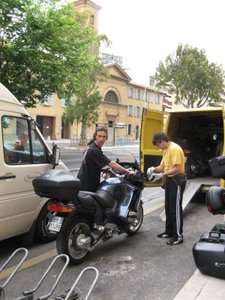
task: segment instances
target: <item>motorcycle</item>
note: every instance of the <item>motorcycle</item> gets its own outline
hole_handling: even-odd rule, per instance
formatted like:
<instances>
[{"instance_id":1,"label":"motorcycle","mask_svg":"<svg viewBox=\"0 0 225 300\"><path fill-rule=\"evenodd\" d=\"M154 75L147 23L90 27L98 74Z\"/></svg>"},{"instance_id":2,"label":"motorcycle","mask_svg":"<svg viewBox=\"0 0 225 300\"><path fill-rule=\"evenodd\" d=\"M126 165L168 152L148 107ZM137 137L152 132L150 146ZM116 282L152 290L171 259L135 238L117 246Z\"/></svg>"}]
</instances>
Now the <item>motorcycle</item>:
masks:
<instances>
[{"instance_id":1,"label":"motorcycle","mask_svg":"<svg viewBox=\"0 0 225 300\"><path fill-rule=\"evenodd\" d=\"M53 169L34 179L33 184L35 192L40 196L51 198L47 208L51 211L52 216L47 226L49 231L57 235L56 244L58 254L68 254L71 264L80 264L87 258L90 253L100 241L104 242L110 239L115 235L125 234L132 235L138 232L142 224L144 215L143 210L143 204L141 200L142 191L144 187L143 178L143 174L140 170L138 163L133 157L132 161L121 161L117 158L117 163L126 168L135 171L134 176L128 176L114 171L108 167L102 170L103 178L96 192L81 191L80 180L76 178L68 171L65 171Z\"/></svg>"}]
</instances>

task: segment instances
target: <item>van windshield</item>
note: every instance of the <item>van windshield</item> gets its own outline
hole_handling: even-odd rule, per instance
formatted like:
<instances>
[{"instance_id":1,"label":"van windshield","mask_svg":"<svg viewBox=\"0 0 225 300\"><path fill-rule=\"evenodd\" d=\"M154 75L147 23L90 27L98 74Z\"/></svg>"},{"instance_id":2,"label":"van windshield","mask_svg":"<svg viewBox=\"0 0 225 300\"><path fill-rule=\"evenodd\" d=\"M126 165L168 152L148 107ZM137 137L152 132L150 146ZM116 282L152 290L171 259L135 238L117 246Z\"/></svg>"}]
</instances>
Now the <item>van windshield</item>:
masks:
<instances>
[{"instance_id":1,"label":"van windshield","mask_svg":"<svg viewBox=\"0 0 225 300\"><path fill-rule=\"evenodd\" d=\"M36 130L31 128L29 122L26 118L6 116L3 116L1 121L2 125L3 140L4 154L5 163L10 164L25 164L44 163L48 163L48 151Z\"/></svg>"}]
</instances>

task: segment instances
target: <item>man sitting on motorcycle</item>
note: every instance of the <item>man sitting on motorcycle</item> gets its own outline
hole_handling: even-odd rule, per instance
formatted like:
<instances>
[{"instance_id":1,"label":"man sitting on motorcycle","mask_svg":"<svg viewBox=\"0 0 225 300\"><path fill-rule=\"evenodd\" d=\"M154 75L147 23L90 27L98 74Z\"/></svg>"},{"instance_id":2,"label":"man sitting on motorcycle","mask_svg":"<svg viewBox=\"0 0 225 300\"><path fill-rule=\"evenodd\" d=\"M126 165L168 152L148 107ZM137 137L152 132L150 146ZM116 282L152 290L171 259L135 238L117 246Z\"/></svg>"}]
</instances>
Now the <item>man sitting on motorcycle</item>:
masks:
<instances>
[{"instance_id":1,"label":"man sitting on motorcycle","mask_svg":"<svg viewBox=\"0 0 225 300\"><path fill-rule=\"evenodd\" d=\"M117 162L111 161L108 157L103 154L102 148L108 136L108 132L106 127L97 127L94 134L92 139L88 142L88 148L85 152L81 166L77 176L81 182L81 189L85 191L89 191L94 192L96 191L100 183L100 177L102 168L108 165L113 169L120 171L130 176L134 175L134 171L130 171L121 166Z\"/></svg>"}]
</instances>

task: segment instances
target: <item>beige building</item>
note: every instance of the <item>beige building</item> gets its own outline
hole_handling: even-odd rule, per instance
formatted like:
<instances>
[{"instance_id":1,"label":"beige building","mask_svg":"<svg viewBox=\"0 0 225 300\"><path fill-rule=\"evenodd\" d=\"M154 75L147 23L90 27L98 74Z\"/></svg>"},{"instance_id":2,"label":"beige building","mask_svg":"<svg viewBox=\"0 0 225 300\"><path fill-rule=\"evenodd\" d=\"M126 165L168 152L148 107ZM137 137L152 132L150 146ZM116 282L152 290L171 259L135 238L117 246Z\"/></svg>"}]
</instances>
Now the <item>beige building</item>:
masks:
<instances>
[{"instance_id":1,"label":"beige building","mask_svg":"<svg viewBox=\"0 0 225 300\"><path fill-rule=\"evenodd\" d=\"M167 98L166 93L161 92L152 85L146 86L132 82L132 79L118 63L110 63L106 65L110 74L110 78L107 82L99 84L99 91L102 96L102 102L99 108L99 118L96 124L93 124L88 130L88 138L91 137L97 125L104 125L108 126L109 134L108 144L115 144L138 140L140 135L141 119L143 108L150 108L159 110L163 110L163 104ZM32 116L38 122L41 131L46 139L56 140L61 138L70 139L74 142L78 142L81 130L81 124L65 125L62 121L62 116L65 109L65 103L64 99L60 99L55 95L51 95L44 104L38 104L36 108L27 109ZM88 9L89 12L90 22L97 30L98 26L98 11L101 8L92 1L84 0L75 1L76 9Z\"/></svg>"},{"instance_id":2,"label":"beige building","mask_svg":"<svg viewBox=\"0 0 225 300\"><path fill-rule=\"evenodd\" d=\"M110 75L110 79L106 82L99 85L99 91L102 96L102 102L99 108L99 118L96 124L90 127L88 131L88 137L89 139L92 135L96 125L106 125L109 129L109 137L108 142L109 144L126 142L138 140L140 135L141 119L143 108L150 108L158 110L162 110L162 105L165 94L150 86L145 86L132 82L130 76L123 70L121 66L115 63L107 65ZM57 98L57 95L51 95L44 104L38 104L36 108L30 108L28 109L33 118L36 119L40 129L46 139L59 139L63 138L75 141L79 140L81 129L81 124L64 125L62 121L62 115L65 109L65 100Z\"/></svg>"}]
</instances>

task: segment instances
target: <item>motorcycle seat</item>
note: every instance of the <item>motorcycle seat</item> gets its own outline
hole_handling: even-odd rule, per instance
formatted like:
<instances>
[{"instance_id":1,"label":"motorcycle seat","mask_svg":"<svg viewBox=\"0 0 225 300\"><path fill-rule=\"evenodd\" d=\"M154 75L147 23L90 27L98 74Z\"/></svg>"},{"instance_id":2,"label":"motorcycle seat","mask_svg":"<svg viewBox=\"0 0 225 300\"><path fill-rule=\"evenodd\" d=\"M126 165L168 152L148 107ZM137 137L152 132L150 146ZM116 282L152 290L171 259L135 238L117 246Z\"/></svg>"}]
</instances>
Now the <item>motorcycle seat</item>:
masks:
<instances>
[{"instance_id":1,"label":"motorcycle seat","mask_svg":"<svg viewBox=\"0 0 225 300\"><path fill-rule=\"evenodd\" d=\"M81 203L84 207L93 208L97 207L96 206L96 199L90 194L94 194L91 192L83 191L79 191L78 194L78 198Z\"/></svg>"},{"instance_id":2,"label":"motorcycle seat","mask_svg":"<svg viewBox=\"0 0 225 300\"><path fill-rule=\"evenodd\" d=\"M102 207L107 208L114 209L117 205L118 204L116 200L113 198L111 194L106 191L102 190L97 190L96 193L93 194L96 196L93 196L97 198L96 199Z\"/></svg>"},{"instance_id":3,"label":"motorcycle seat","mask_svg":"<svg viewBox=\"0 0 225 300\"><path fill-rule=\"evenodd\" d=\"M114 198L108 193L104 191L98 190L96 193L87 191L79 191L78 196L79 199L84 206L93 207L97 206L96 205L96 201L104 208L115 208L116 204L117 204Z\"/></svg>"}]
</instances>

